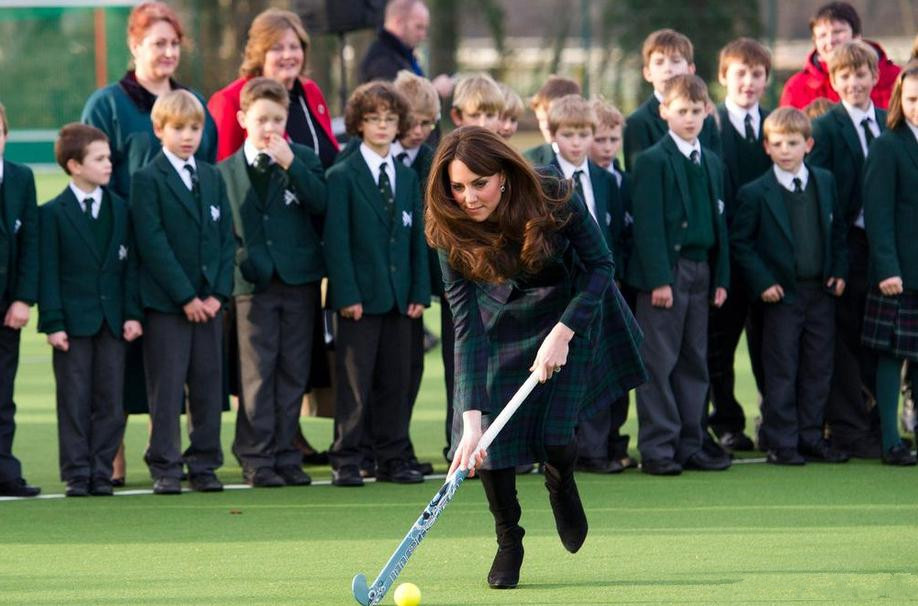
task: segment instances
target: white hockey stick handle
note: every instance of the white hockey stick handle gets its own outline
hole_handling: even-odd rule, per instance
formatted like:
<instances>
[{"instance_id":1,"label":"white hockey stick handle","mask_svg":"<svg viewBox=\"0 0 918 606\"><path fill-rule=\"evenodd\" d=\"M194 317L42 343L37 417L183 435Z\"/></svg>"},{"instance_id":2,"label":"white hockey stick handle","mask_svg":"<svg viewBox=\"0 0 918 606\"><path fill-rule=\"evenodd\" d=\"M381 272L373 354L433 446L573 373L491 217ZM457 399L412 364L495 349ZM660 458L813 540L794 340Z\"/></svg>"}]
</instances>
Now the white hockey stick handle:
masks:
<instances>
[{"instance_id":1,"label":"white hockey stick handle","mask_svg":"<svg viewBox=\"0 0 918 606\"><path fill-rule=\"evenodd\" d=\"M490 445L512 416L525 400L539 382L538 371L533 371L525 382L517 391L511 399L489 426L480 439L469 460L475 461L479 453L485 453Z\"/></svg>"}]
</instances>

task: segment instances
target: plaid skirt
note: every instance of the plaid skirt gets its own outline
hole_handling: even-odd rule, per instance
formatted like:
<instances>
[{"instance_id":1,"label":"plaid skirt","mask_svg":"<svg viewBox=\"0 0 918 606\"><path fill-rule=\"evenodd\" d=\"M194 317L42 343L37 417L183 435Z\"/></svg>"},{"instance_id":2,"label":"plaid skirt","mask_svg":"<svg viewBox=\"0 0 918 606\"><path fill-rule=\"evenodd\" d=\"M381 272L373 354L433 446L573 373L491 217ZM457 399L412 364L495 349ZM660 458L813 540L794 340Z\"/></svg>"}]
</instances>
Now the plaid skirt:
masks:
<instances>
[{"instance_id":1,"label":"plaid skirt","mask_svg":"<svg viewBox=\"0 0 918 606\"><path fill-rule=\"evenodd\" d=\"M877 290L871 290L867 296L862 335L862 343L869 348L890 354L895 357L918 361L918 291L908 290L897 296L885 296Z\"/></svg>"},{"instance_id":2,"label":"plaid skirt","mask_svg":"<svg viewBox=\"0 0 918 606\"><path fill-rule=\"evenodd\" d=\"M568 359L564 368L545 383L537 386L490 446L483 469L499 469L545 460L545 446L558 446L570 443L581 414L591 415L606 407L646 380L646 373L639 352L642 335L636 321L617 288L610 286L589 331L574 336L569 345ZM495 408L482 416L483 428L487 427L530 374L528 370L543 340L559 320L570 298L570 293L557 288L537 288L521 291L520 296L500 305L487 297L479 297L479 304L486 326L490 344L487 384L488 395ZM454 449L461 439L462 427L460 414L454 418L452 442Z\"/></svg>"}]
</instances>

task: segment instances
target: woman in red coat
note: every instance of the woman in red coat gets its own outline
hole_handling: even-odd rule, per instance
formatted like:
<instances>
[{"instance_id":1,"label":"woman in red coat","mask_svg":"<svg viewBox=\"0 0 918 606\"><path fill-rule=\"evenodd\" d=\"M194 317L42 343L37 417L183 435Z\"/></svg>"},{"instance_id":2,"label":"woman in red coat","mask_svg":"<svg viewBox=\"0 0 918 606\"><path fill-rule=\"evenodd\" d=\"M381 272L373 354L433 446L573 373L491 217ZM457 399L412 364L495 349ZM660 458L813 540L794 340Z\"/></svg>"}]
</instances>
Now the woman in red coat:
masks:
<instances>
[{"instance_id":1,"label":"woman in red coat","mask_svg":"<svg viewBox=\"0 0 918 606\"><path fill-rule=\"evenodd\" d=\"M271 8L259 13L250 27L239 78L214 94L208 103L208 109L216 122L218 135L217 162L238 151L245 139L245 133L236 116L240 108L240 92L249 79L260 76L269 77L283 84L290 94L290 106L287 127L287 137L294 142L308 146L316 152L325 168L332 164L338 151L338 145L332 131L330 113L322 92L315 82L305 77L309 39L299 17L290 11Z\"/></svg>"}]
</instances>

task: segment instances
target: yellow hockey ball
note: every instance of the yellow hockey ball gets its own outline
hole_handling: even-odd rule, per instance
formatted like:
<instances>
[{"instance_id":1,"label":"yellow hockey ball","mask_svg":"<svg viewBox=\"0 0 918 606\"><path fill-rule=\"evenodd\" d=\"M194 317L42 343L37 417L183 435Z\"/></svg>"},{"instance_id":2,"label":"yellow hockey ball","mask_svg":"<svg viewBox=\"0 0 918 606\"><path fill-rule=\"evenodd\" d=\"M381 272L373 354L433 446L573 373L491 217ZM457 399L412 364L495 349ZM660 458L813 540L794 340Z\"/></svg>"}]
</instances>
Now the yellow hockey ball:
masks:
<instances>
[{"instance_id":1,"label":"yellow hockey ball","mask_svg":"<svg viewBox=\"0 0 918 606\"><path fill-rule=\"evenodd\" d=\"M396 589L394 595L394 601L397 606L419 606L421 599L421 593L418 587L414 583L401 583Z\"/></svg>"}]
</instances>

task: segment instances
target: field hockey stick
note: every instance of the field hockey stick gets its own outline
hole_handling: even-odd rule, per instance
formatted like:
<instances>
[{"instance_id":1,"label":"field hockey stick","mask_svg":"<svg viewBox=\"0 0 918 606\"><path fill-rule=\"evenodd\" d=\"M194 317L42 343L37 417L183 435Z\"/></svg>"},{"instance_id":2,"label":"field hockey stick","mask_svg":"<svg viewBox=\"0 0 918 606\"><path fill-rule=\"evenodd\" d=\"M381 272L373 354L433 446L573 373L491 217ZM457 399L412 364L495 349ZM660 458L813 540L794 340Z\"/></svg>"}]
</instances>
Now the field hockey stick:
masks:
<instances>
[{"instance_id":1,"label":"field hockey stick","mask_svg":"<svg viewBox=\"0 0 918 606\"><path fill-rule=\"evenodd\" d=\"M352 592L357 602L364 606L375 606L381 601L395 581L410 557L451 500L468 474L468 469L458 469L449 476L415 522L387 562L372 585L368 587L366 575L359 573L352 579ZM538 373L533 372L483 434L469 460L475 461L479 453L485 452L497 435L539 382Z\"/></svg>"}]
</instances>

